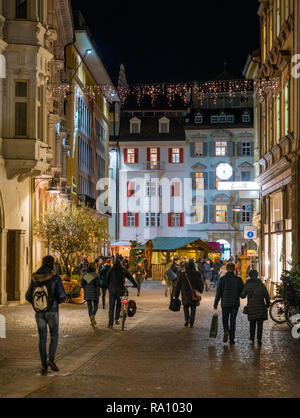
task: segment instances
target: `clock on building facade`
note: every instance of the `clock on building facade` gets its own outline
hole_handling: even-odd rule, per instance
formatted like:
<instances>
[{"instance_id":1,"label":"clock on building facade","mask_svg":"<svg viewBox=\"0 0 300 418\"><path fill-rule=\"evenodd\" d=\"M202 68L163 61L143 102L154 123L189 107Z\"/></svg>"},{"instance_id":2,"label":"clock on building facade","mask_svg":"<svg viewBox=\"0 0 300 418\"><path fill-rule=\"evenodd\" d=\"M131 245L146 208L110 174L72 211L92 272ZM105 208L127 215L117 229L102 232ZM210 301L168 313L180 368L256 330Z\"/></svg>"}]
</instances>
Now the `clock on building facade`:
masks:
<instances>
[{"instance_id":1,"label":"clock on building facade","mask_svg":"<svg viewBox=\"0 0 300 418\"><path fill-rule=\"evenodd\" d=\"M228 180L232 177L233 173L233 169L231 165L227 163L221 163L217 168L216 173L217 177L221 180Z\"/></svg>"}]
</instances>

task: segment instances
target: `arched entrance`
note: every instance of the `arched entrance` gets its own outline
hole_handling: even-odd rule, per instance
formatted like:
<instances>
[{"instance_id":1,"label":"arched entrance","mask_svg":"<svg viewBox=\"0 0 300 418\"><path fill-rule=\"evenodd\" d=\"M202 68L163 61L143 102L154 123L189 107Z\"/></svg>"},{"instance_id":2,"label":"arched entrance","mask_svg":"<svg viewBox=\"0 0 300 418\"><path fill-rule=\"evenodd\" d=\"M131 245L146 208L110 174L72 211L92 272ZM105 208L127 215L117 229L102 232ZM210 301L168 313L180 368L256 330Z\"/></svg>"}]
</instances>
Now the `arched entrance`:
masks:
<instances>
[{"instance_id":1,"label":"arched entrance","mask_svg":"<svg viewBox=\"0 0 300 418\"><path fill-rule=\"evenodd\" d=\"M221 244L222 253L222 257L221 257L223 261L226 260L228 260L231 256L231 247L228 241L222 239L217 241L217 242Z\"/></svg>"}]
</instances>

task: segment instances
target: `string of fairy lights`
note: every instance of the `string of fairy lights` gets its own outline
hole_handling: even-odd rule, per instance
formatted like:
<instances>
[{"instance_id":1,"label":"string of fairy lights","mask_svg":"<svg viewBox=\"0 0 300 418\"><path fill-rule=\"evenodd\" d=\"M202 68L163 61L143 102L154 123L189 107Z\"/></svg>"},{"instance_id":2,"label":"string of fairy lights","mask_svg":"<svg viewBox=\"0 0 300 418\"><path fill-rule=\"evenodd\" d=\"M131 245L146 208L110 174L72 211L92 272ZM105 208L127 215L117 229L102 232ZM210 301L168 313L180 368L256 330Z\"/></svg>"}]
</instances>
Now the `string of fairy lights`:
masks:
<instances>
[{"instance_id":1,"label":"string of fairy lights","mask_svg":"<svg viewBox=\"0 0 300 418\"><path fill-rule=\"evenodd\" d=\"M100 84L87 86L81 88L83 94L89 97L90 101L95 101L98 95L104 96L109 103L114 102L118 96L123 107L130 98L134 98L139 108L145 100L149 100L153 108L156 102L161 98L165 98L170 108L178 98L186 105L190 98L196 99L201 106L206 98L212 99L216 103L220 94L225 93L231 99L237 96L247 97L251 92L256 91L260 101L264 101L266 96L270 95L275 96L280 88L280 80L278 76L272 78L266 78L254 81L252 80L220 80L204 82L155 83L126 85L115 87L111 84ZM54 97L65 99L72 91L73 85L65 83L58 85L47 85Z\"/></svg>"}]
</instances>

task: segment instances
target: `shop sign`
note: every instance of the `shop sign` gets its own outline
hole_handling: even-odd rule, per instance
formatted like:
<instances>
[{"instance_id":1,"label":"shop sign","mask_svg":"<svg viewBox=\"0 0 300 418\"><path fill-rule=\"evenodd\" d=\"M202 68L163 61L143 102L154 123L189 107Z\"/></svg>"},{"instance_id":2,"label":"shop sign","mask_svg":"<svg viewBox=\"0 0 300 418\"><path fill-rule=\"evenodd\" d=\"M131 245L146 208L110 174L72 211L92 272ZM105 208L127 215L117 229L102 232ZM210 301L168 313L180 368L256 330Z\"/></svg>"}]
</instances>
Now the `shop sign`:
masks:
<instances>
[{"instance_id":1,"label":"shop sign","mask_svg":"<svg viewBox=\"0 0 300 418\"><path fill-rule=\"evenodd\" d=\"M219 182L218 185L218 190L221 191L259 191L260 187L258 183L254 182Z\"/></svg>"}]
</instances>

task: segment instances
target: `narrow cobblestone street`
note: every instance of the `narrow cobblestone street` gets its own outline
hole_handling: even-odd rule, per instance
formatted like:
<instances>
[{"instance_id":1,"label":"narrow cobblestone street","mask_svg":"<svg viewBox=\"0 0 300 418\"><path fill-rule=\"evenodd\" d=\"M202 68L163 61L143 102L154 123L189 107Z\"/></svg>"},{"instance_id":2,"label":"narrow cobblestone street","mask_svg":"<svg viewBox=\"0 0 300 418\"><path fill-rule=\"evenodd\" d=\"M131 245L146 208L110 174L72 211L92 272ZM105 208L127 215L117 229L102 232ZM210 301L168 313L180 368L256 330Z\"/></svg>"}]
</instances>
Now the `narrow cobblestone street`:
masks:
<instances>
[{"instance_id":1,"label":"narrow cobblestone street","mask_svg":"<svg viewBox=\"0 0 300 418\"><path fill-rule=\"evenodd\" d=\"M61 372L45 377L38 376L39 360L36 326L30 305L0 309L0 314L5 315L7 319L7 340L0 340L0 397L60 397L139 398L156 397L163 398L194 397L300 397L300 340L293 339L287 326L274 324L271 320L267 324L262 348L251 347L248 338L248 322L246 316L239 312L236 345L232 347L223 344L221 324L219 319L220 332L216 341L209 339L209 332L214 292L206 293L197 312L195 329L183 328L183 312L173 313L168 310L168 301L164 295L164 290L159 283L149 282L144 284L141 298L135 297L135 291L131 292L134 299L138 301L138 313L134 318L128 320L126 332L122 332L118 329L107 330L107 311L99 310L97 317L97 327L95 331L90 327L86 306L64 305L60 312L60 337L57 359Z\"/></svg>"}]
</instances>

